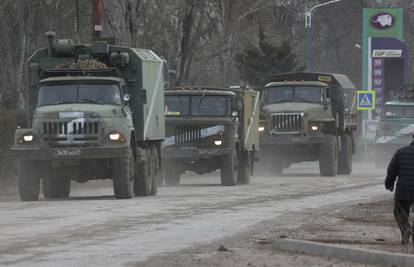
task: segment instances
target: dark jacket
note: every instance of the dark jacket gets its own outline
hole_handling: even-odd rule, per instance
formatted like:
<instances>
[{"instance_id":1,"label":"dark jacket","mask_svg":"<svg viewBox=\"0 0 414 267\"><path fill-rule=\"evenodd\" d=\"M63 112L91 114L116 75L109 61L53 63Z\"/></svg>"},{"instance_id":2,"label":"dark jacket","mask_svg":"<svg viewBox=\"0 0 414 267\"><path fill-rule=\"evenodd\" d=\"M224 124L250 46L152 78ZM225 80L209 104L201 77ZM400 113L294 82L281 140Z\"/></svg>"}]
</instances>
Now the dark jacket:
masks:
<instances>
[{"instance_id":1,"label":"dark jacket","mask_svg":"<svg viewBox=\"0 0 414 267\"><path fill-rule=\"evenodd\" d=\"M398 175L398 178L394 198L397 200L405 200L414 201L414 142L410 145L402 148L397 151L392 158L387 170L387 176L385 180L385 187L392 191L396 179Z\"/></svg>"}]
</instances>

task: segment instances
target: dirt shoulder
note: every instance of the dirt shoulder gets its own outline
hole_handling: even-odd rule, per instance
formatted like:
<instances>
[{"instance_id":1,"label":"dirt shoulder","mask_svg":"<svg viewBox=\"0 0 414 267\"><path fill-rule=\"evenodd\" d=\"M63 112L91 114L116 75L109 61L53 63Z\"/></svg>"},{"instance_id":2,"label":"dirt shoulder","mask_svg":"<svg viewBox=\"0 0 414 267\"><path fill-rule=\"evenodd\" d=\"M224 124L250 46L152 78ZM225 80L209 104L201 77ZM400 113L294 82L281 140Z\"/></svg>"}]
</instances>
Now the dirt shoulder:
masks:
<instances>
[{"instance_id":1,"label":"dirt shoulder","mask_svg":"<svg viewBox=\"0 0 414 267\"><path fill-rule=\"evenodd\" d=\"M400 245L400 234L393 217L393 201L391 195L385 195L377 199L343 204L322 209L290 214L285 216L279 216L272 220L266 221L247 232L228 238L204 245L201 244L178 252L167 253L152 257L145 262L135 263L131 262L129 266L215 266L287 266L291 267L308 266L334 266L341 267L350 266L357 267L370 265L359 264L352 262L346 262L332 258L326 258L278 251L272 248L272 242L281 238L287 238L314 241L331 244L339 244L354 247L410 254L414 253L413 245L406 246Z\"/></svg>"},{"instance_id":2,"label":"dirt shoulder","mask_svg":"<svg viewBox=\"0 0 414 267\"><path fill-rule=\"evenodd\" d=\"M289 238L320 242L331 244L340 244L349 246L397 253L414 254L414 246L411 244L407 246L401 245L401 236L393 215L393 201L392 197L367 203L361 203L340 209L328 212L319 218L312 218L308 224L296 229L296 231L288 233Z\"/></svg>"}]
</instances>

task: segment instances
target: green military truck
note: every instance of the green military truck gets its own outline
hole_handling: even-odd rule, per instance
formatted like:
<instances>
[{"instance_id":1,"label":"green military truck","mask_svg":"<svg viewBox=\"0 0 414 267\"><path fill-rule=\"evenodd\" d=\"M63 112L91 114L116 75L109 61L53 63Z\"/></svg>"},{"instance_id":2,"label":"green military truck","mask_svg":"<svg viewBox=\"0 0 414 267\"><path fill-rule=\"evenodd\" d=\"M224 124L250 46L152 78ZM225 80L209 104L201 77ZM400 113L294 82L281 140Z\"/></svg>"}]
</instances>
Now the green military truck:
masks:
<instances>
[{"instance_id":1,"label":"green military truck","mask_svg":"<svg viewBox=\"0 0 414 267\"><path fill-rule=\"evenodd\" d=\"M254 165L255 153L259 148L257 128L259 124L259 92L252 90L205 87L183 87L165 91L166 138L163 144L162 155L165 173L165 184L170 185L176 185L180 183L180 176L187 170L200 174L208 173L220 169L221 177L221 184L225 186L233 186L237 183L246 184L250 182L250 176Z\"/></svg>"},{"instance_id":2,"label":"green military truck","mask_svg":"<svg viewBox=\"0 0 414 267\"><path fill-rule=\"evenodd\" d=\"M393 101L385 103L382 115L380 117L376 133L374 154L376 166L384 168L387 167L393 155L398 149L411 143L414 132L414 102L410 101Z\"/></svg>"},{"instance_id":3,"label":"green military truck","mask_svg":"<svg viewBox=\"0 0 414 267\"><path fill-rule=\"evenodd\" d=\"M12 152L17 160L20 198L24 201L33 201L38 199L41 182L45 198L64 198L69 196L71 180L85 182L94 179L112 179L115 197L119 199L131 198L133 194L140 196L153 195L157 193L157 178L161 172L160 149L165 136L163 70L162 60L152 51L116 45L112 39L101 39L89 44L75 44L69 39L56 40L54 32L48 32L48 47L37 51L28 59L27 65L26 82L28 105L29 128L16 130Z\"/></svg>"},{"instance_id":4,"label":"green military truck","mask_svg":"<svg viewBox=\"0 0 414 267\"><path fill-rule=\"evenodd\" d=\"M292 163L307 161L319 161L320 175L325 176L334 176L338 174L350 174L352 170L352 155L355 150L354 135L357 125L355 102L356 88L346 75L326 73L295 72L280 74L267 78L262 89L261 103L260 141L262 148L259 160L264 162L263 168L273 174L279 174Z\"/></svg>"}]
</instances>

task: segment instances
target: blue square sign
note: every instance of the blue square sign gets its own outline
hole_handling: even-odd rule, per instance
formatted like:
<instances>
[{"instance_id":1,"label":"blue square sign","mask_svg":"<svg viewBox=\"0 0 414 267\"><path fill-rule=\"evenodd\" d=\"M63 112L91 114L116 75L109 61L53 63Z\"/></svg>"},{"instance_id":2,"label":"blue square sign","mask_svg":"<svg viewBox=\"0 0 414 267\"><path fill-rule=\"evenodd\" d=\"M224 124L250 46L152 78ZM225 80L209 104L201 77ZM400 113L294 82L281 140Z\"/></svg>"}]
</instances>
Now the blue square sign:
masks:
<instances>
[{"instance_id":1,"label":"blue square sign","mask_svg":"<svg viewBox=\"0 0 414 267\"><path fill-rule=\"evenodd\" d=\"M376 98L375 90L360 90L358 91L357 92L357 109L360 110L375 110Z\"/></svg>"}]
</instances>

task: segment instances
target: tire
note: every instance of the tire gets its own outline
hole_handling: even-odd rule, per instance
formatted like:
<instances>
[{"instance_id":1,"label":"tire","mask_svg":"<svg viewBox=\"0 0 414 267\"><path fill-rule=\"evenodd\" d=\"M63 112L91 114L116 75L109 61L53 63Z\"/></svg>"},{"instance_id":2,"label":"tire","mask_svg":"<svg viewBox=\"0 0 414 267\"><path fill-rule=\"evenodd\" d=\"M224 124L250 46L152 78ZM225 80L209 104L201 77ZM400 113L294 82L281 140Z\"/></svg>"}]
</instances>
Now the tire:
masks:
<instances>
[{"instance_id":1,"label":"tire","mask_svg":"<svg viewBox=\"0 0 414 267\"><path fill-rule=\"evenodd\" d=\"M154 146L152 149L152 157L153 159L151 160L153 169L153 175L152 182L151 195L157 195L158 189L158 184L161 182L158 182L162 179L162 175L161 171L159 158L158 151Z\"/></svg>"},{"instance_id":2,"label":"tire","mask_svg":"<svg viewBox=\"0 0 414 267\"><path fill-rule=\"evenodd\" d=\"M135 174L134 181L134 192L135 196L147 196L151 195L154 181L153 182L154 170L153 164L152 162L151 149L146 149L144 150L146 154L145 161L137 164L137 170Z\"/></svg>"},{"instance_id":3,"label":"tire","mask_svg":"<svg viewBox=\"0 0 414 267\"><path fill-rule=\"evenodd\" d=\"M353 152L352 145L352 140L350 135L345 135L341 137L341 150L338 157L338 174L347 175L351 174L352 170L352 156Z\"/></svg>"},{"instance_id":4,"label":"tire","mask_svg":"<svg viewBox=\"0 0 414 267\"><path fill-rule=\"evenodd\" d=\"M248 184L250 183L251 169L251 164L252 164L251 160L251 156L249 151L245 151L241 152L241 155L239 163L239 167L238 171L237 182L240 184Z\"/></svg>"},{"instance_id":5,"label":"tire","mask_svg":"<svg viewBox=\"0 0 414 267\"><path fill-rule=\"evenodd\" d=\"M338 145L336 137L333 135L326 135L325 138L325 142L320 145L320 154L319 163L320 175L323 176L336 176L337 174L338 162Z\"/></svg>"},{"instance_id":6,"label":"tire","mask_svg":"<svg viewBox=\"0 0 414 267\"><path fill-rule=\"evenodd\" d=\"M39 197L40 189L40 181L37 170L33 162L23 161L18 164L17 172L18 180L18 186L20 199L23 201L37 201Z\"/></svg>"},{"instance_id":7,"label":"tire","mask_svg":"<svg viewBox=\"0 0 414 267\"><path fill-rule=\"evenodd\" d=\"M53 175L48 176L50 177L46 177L42 180L42 184L43 194L45 198L45 199L64 198L68 198L70 194L71 184L71 180L65 177L53 177ZM52 174L54 173L53 171Z\"/></svg>"},{"instance_id":8,"label":"tire","mask_svg":"<svg viewBox=\"0 0 414 267\"><path fill-rule=\"evenodd\" d=\"M115 197L118 199L130 199L133 195L133 180L135 171L134 170L134 160L133 155L131 150L125 157L115 159L113 173L113 185Z\"/></svg>"},{"instance_id":9,"label":"tire","mask_svg":"<svg viewBox=\"0 0 414 267\"><path fill-rule=\"evenodd\" d=\"M164 174L164 178L166 185L173 186L179 185L180 184L181 170L178 163L176 164L175 164L172 162L168 162L165 167ZM175 165L176 167L173 166Z\"/></svg>"},{"instance_id":10,"label":"tire","mask_svg":"<svg viewBox=\"0 0 414 267\"><path fill-rule=\"evenodd\" d=\"M223 155L223 159L221 163L221 168L220 172L221 176L221 184L224 186L232 186L236 185L236 183L238 175L238 165L237 152L235 148L231 153L224 156Z\"/></svg>"}]
</instances>

